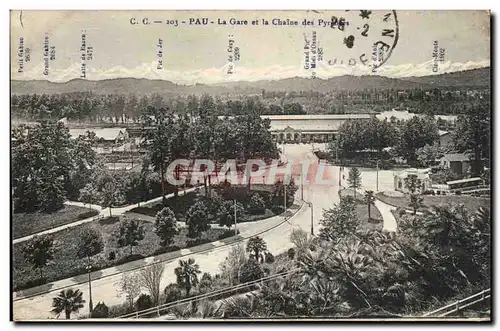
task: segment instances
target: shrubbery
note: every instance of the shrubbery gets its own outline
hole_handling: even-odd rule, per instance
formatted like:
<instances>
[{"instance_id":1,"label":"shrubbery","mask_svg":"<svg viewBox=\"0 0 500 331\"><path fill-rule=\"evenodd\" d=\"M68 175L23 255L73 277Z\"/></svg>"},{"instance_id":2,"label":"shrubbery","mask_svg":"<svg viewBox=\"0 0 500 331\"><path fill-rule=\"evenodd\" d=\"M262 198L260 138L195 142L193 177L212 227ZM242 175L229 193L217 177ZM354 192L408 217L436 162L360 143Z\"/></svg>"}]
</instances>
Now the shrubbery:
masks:
<instances>
[{"instance_id":1,"label":"shrubbery","mask_svg":"<svg viewBox=\"0 0 500 331\"><path fill-rule=\"evenodd\" d=\"M108 318L109 316L109 309L107 305L103 302L99 302L93 309L91 313L91 318Z\"/></svg>"},{"instance_id":2,"label":"shrubbery","mask_svg":"<svg viewBox=\"0 0 500 331\"><path fill-rule=\"evenodd\" d=\"M245 262L241 268L240 277L239 279L241 283L244 283L256 280L261 278L265 275L259 263L256 259L250 259Z\"/></svg>"},{"instance_id":3,"label":"shrubbery","mask_svg":"<svg viewBox=\"0 0 500 331\"><path fill-rule=\"evenodd\" d=\"M153 308L153 302L151 296L143 293L138 298L135 304L137 312L138 311L139 311L151 308L152 306Z\"/></svg>"}]
</instances>

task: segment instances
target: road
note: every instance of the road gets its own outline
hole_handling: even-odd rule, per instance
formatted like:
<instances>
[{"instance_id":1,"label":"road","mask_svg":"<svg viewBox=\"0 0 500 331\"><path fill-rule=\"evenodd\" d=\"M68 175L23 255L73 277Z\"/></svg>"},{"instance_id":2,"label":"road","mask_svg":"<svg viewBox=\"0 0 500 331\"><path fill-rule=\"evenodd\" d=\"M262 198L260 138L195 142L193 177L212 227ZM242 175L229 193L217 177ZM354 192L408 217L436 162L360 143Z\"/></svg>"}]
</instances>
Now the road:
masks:
<instances>
[{"instance_id":1,"label":"road","mask_svg":"<svg viewBox=\"0 0 500 331\"><path fill-rule=\"evenodd\" d=\"M322 177L335 184L325 184L315 183L314 180L303 186L303 200L312 202L314 210L314 222L315 234L319 228L319 221L322 216L323 209L329 208L339 201L338 192L338 167L326 166L325 171ZM266 241L269 251L275 255L284 252L294 245L288 240L292 229L299 228L310 232L311 224L310 209L305 205L297 214L288 221L260 236ZM55 318L50 312L52 300L60 290L55 290L45 294L18 300L13 302L14 320L31 320ZM121 278L121 274L92 281L92 293L94 306L101 300L109 306L125 302L125 296L120 294L118 284ZM202 271L214 274L219 272L219 265L225 259L232 246L214 247L210 252L197 253L190 256L194 258ZM317 158L312 152L311 145L285 145L285 153L292 166L294 175L298 176L301 170L300 160L309 160L313 165L317 165ZM165 263L165 271L161 283L161 290L170 283L177 281L173 271L178 265L179 258ZM75 287L84 293L84 298L87 302L84 308L80 310L79 315L88 313L88 284L81 284ZM308 177L314 178L317 169L313 169ZM302 191L300 187L296 194L297 199L301 197ZM73 314L71 318L77 318L78 314Z\"/></svg>"}]
</instances>

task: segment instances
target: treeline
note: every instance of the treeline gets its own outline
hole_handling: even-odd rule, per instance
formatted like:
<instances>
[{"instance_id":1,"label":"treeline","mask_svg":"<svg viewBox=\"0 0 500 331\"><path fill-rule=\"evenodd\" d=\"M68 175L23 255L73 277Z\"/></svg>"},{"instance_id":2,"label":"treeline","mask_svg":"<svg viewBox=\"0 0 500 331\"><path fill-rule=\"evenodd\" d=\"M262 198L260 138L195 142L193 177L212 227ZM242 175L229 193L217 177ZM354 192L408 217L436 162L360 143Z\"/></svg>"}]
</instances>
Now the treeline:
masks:
<instances>
[{"instance_id":1,"label":"treeline","mask_svg":"<svg viewBox=\"0 0 500 331\"><path fill-rule=\"evenodd\" d=\"M211 98L216 106L213 111L220 116L242 115L256 112L262 115L327 114L361 113L380 112L396 109L403 109L420 114L465 114L472 104L489 98L489 90L441 89L408 89L404 90L392 89L382 90L370 89L355 91L338 91L326 93L315 91L307 91L275 92L263 90L260 95L221 96L197 95L178 96L154 94L140 96L133 94L100 94L89 92L82 92L58 94L24 94L11 96L11 112L13 117L27 120L60 119L65 117L71 120L96 123L101 122L121 123L126 122L137 122L140 116L148 106L158 108L167 108L179 114L198 112L201 99Z\"/></svg>"},{"instance_id":2,"label":"treeline","mask_svg":"<svg viewBox=\"0 0 500 331\"><path fill-rule=\"evenodd\" d=\"M408 164L414 165L429 166L437 158L446 152L473 153L473 173L478 175L483 172L484 167L489 165L491 143L490 139L491 115L488 99L478 103L471 104L466 113L458 116L455 130L452 134L451 144L439 145L438 122L433 116L415 116L408 120L403 121L392 118L388 120L381 121L374 118L369 121L346 121L341 126L335 140L330 143L329 151L332 158L337 158L353 159L360 155L381 159L388 156L393 157L400 157L406 160Z\"/></svg>"},{"instance_id":3,"label":"treeline","mask_svg":"<svg viewBox=\"0 0 500 331\"><path fill-rule=\"evenodd\" d=\"M65 94L17 95L11 95L11 111L13 118L29 120L57 120L64 118L75 121L96 123L105 122L115 123L138 122L140 117L145 111L147 107L162 108L168 109L178 114L185 114L198 115L200 111L206 111L199 105L210 103L214 105L211 113L221 116L233 116L256 113L261 115L272 114L306 114L301 104L296 102L285 102L277 104L265 102L258 96L245 97L235 100L225 100L220 97L213 98L212 96L206 95L199 97L192 95L184 97L165 98L158 94L146 95L139 97L133 94L105 95L88 92L78 92Z\"/></svg>"},{"instance_id":4,"label":"treeline","mask_svg":"<svg viewBox=\"0 0 500 331\"><path fill-rule=\"evenodd\" d=\"M278 158L278 151L270 133L270 120L261 118L257 113L231 118L220 118L214 114L215 104L211 98L202 98L199 106L201 110L198 116L175 116L173 112L162 108L149 107L139 120L142 125L143 146L147 152L144 166L140 176L130 176L126 179L114 175L104 169L103 161L92 148L96 145L95 134L89 133L71 140L68 128L61 123L45 121L33 126L22 125L13 129L12 135L15 140L12 158L12 168L14 208L15 212L31 212L39 210L50 212L60 209L66 199L88 201L97 199L103 206L110 207L117 206L127 202L137 203L160 193L164 199L168 189L177 196L178 187L168 187L167 175L172 175L168 166L176 159L208 159L219 165L230 159L236 159L239 164L251 159L269 160ZM149 172L150 167L159 176L159 180ZM181 168L177 167L174 174L178 179ZM205 190L209 186L205 181Z\"/></svg>"}]
</instances>

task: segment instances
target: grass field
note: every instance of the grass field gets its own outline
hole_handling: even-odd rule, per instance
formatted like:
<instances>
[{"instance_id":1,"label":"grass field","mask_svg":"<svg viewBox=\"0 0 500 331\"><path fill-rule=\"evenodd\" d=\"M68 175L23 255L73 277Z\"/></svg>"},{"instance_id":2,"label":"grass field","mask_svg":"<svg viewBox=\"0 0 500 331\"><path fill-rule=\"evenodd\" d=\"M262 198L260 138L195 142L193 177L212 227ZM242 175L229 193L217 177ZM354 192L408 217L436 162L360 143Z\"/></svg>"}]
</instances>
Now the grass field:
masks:
<instances>
[{"instance_id":1,"label":"grass field","mask_svg":"<svg viewBox=\"0 0 500 331\"><path fill-rule=\"evenodd\" d=\"M53 213L44 213L40 212L28 213L16 213L12 215L12 224L13 236L15 239L43 231L80 220L97 215L99 212L95 210L74 206L65 205L62 209Z\"/></svg>"},{"instance_id":2,"label":"grass field","mask_svg":"<svg viewBox=\"0 0 500 331\"><path fill-rule=\"evenodd\" d=\"M174 243L167 249L161 248L159 239L153 231L154 223L140 221L145 230L145 236L138 246L133 247L133 255L130 255L130 247L117 248L116 239L113 233L119 222L119 217L112 217L57 232L52 235L55 246L54 259L43 270L44 280L40 280L40 275L38 271L33 269L24 259L21 248L27 243L20 243L13 246L13 281L14 291L43 284L85 273L86 259L78 259L77 254L77 239L82 229L89 226L95 227L98 231L102 233L105 244L104 251L93 257L92 262L93 270L98 270L146 257L160 254L170 251L177 251L184 248L219 240L223 236L228 237L234 235L234 231L229 231L222 229L211 229L202 234L201 238L195 239L187 238L187 229L181 229L180 233L174 238ZM111 251L115 251L115 258L110 260L109 255ZM122 219L127 217L121 215Z\"/></svg>"},{"instance_id":3,"label":"grass field","mask_svg":"<svg viewBox=\"0 0 500 331\"><path fill-rule=\"evenodd\" d=\"M428 209L435 205L449 205L454 203L457 204L463 204L469 211L474 212L480 207L483 207L489 209L491 208L491 201L489 198L485 198L462 195L451 195L441 196L423 195L423 209ZM398 207L410 209L412 208L409 205L409 196L399 197L391 197L386 195L382 192L376 194L376 197L383 202Z\"/></svg>"}]
</instances>

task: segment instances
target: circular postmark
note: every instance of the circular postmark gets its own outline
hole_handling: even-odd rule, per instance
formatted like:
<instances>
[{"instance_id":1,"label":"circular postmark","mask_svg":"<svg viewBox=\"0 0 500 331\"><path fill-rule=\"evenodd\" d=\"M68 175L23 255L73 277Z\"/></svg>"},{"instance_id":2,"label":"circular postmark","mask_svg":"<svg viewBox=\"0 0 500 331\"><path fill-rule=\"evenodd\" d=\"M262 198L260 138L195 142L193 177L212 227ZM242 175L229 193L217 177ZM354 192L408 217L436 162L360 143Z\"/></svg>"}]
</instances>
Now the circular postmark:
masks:
<instances>
[{"instance_id":1,"label":"circular postmark","mask_svg":"<svg viewBox=\"0 0 500 331\"><path fill-rule=\"evenodd\" d=\"M330 26L331 28L340 31L339 37L343 39L340 44L341 49L336 52L337 56L333 59L328 60L328 65L342 65L355 66L360 65L371 67L372 72L387 62L397 44L399 36L399 27L396 10L346 10L341 17L337 16L332 16Z\"/></svg>"}]
</instances>

